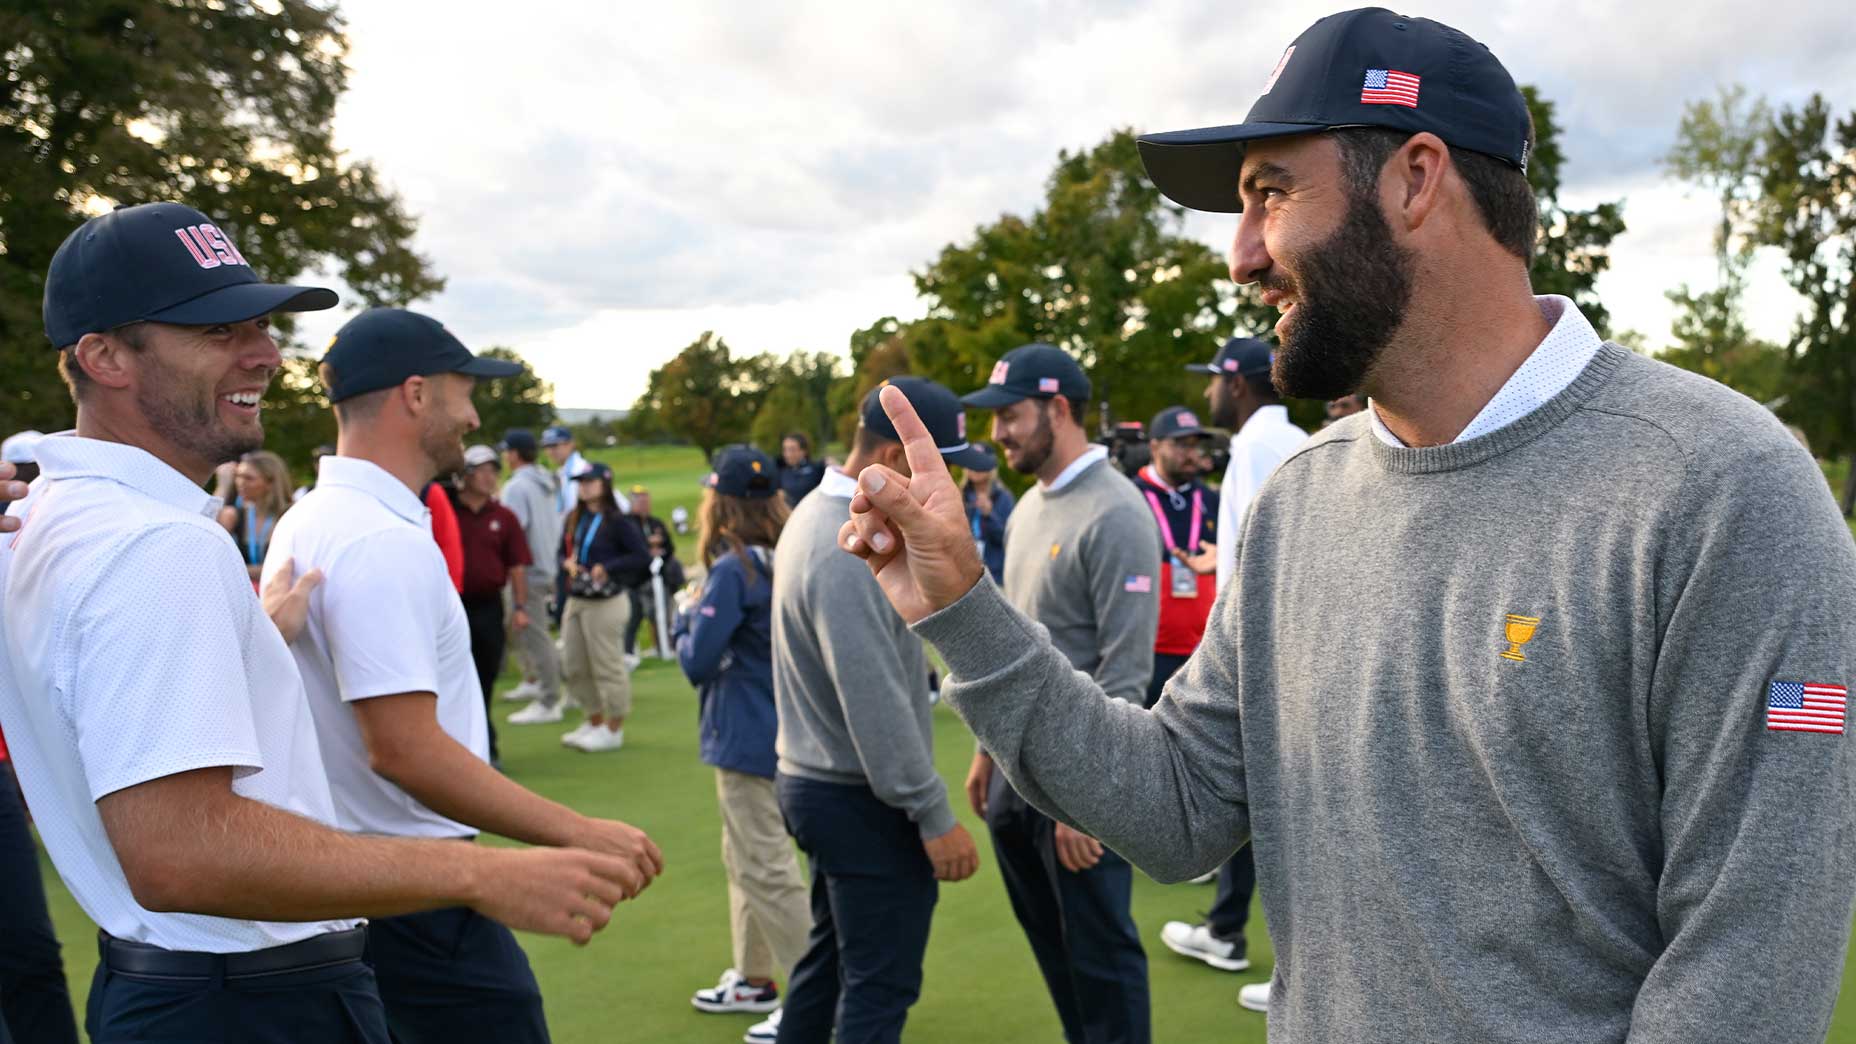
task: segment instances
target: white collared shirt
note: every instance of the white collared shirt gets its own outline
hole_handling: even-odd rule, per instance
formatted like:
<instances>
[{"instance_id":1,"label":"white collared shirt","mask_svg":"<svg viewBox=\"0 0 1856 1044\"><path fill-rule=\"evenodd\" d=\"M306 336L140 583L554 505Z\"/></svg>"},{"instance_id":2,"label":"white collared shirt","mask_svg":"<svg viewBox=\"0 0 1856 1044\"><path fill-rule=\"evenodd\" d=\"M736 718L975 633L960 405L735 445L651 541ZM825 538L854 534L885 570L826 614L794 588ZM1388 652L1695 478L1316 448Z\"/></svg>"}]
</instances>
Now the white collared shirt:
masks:
<instances>
[{"instance_id":1,"label":"white collared shirt","mask_svg":"<svg viewBox=\"0 0 1856 1044\"><path fill-rule=\"evenodd\" d=\"M1269 475L1307 439L1307 433L1292 423L1284 405L1272 404L1258 408L1231 437L1230 458L1219 491L1220 498L1217 531L1217 590L1222 591L1235 571L1237 543L1250 504Z\"/></svg>"},{"instance_id":2,"label":"white collared shirt","mask_svg":"<svg viewBox=\"0 0 1856 1044\"><path fill-rule=\"evenodd\" d=\"M132 445L57 435L41 441L36 454L42 470L23 531L0 544L0 582L5 608L0 623L0 716L24 791L54 864L86 915L114 937L177 950L237 953L278 946L357 925L355 920L277 923L145 910L135 901L95 802L124 788L190 770L231 765L234 793L325 823L335 823L331 794L301 681L286 645L258 603L238 550L215 516L221 502L156 457Z\"/></svg>"},{"instance_id":3,"label":"white collared shirt","mask_svg":"<svg viewBox=\"0 0 1856 1044\"><path fill-rule=\"evenodd\" d=\"M316 488L278 520L265 560L266 578L290 558L298 575L319 568L326 579L312 596L307 628L290 647L301 673L328 768L338 826L352 831L412 837L460 837L477 832L434 811L371 769L369 754L350 702L410 692L434 692L438 725L478 758L488 760L488 725L472 656L467 618L432 533L427 507L408 486L371 461L332 455L321 459Z\"/></svg>"},{"instance_id":4,"label":"white collared shirt","mask_svg":"<svg viewBox=\"0 0 1856 1044\"><path fill-rule=\"evenodd\" d=\"M857 492L857 480L842 469L834 466L826 467L816 491L828 496L849 499L854 497Z\"/></svg>"},{"instance_id":5,"label":"white collared shirt","mask_svg":"<svg viewBox=\"0 0 1856 1044\"><path fill-rule=\"evenodd\" d=\"M1452 442L1463 442L1497 431L1527 416L1566 389L1590 363L1602 346L1602 339L1570 299L1559 294L1534 297L1545 319L1553 324L1546 337ZM1369 400L1370 427L1384 444L1401 447L1405 445L1383 422Z\"/></svg>"},{"instance_id":6,"label":"white collared shirt","mask_svg":"<svg viewBox=\"0 0 1856 1044\"><path fill-rule=\"evenodd\" d=\"M1108 451L1104 446L1093 444L1086 449L1048 484L1043 487L1046 492L1056 492L1068 485L1092 464L1107 457Z\"/></svg>"}]
</instances>

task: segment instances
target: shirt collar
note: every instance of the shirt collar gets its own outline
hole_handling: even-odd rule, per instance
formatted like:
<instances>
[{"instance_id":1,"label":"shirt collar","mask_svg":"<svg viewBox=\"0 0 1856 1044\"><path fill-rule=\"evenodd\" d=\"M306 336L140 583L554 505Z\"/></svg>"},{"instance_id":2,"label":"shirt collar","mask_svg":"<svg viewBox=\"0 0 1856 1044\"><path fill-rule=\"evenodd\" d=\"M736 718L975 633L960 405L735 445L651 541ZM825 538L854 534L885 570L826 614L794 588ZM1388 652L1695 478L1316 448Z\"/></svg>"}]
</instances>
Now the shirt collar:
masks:
<instances>
[{"instance_id":1,"label":"shirt collar","mask_svg":"<svg viewBox=\"0 0 1856 1044\"><path fill-rule=\"evenodd\" d=\"M1106 459L1108 451L1106 447L1099 445L1091 445L1062 471L1057 477L1043 488L1048 493L1057 492L1072 482L1084 471L1095 462Z\"/></svg>"},{"instance_id":2,"label":"shirt collar","mask_svg":"<svg viewBox=\"0 0 1856 1044\"><path fill-rule=\"evenodd\" d=\"M144 449L127 444L66 434L42 438L35 451L42 474L51 480L86 477L113 481L184 512L214 517L222 505L221 499L205 492L200 485Z\"/></svg>"},{"instance_id":3,"label":"shirt collar","mask_svg":"<svg viewBox=\"0 0 1856 1044\"><path fill-rule=\"evenodd\" d=\"M1254 435L1256 431L1271 425L1289 425L1291 421L1286 406L1281 404L1270 404L1258 408L1252 413L1232 436L1233 444L1248 431Z\"/></svg>"},{"instance_id":4,"label":"shirt collar","mask_svg":"<svg viewBox=\"0 0 1856 1044\"><path fill-rule=\"evenodd\" d=\"M405 484L371 461L350 457L328 455L321 458L318 474L318 485L352 488L372 496L394 513L415 524L425 525L428 513L423 501Z\"/></svg>"},{"instance_id":5,"label":"shirt collar","mask_svg":"<svg viewBox=\"0 0 1856 1044\"><path fill-rule=\"evenodd\" d=\"M1534 297L1543 316L1553 325L1544 339L1452 442L1463 442L1494 432L1530 414L1568 388L1602 347L1602 340L1571 299L1561 295L1544 295ZM1384 445L1399 447L1406 445L1381 421L1374 403L1367 401L1371 429Z\"/></svg>"},{"instance_id":6,"label":"shirt collar","mask_svg":"<svg viewBox=\"0 0 1856 1044\"><path fill-rule=\"evenodd\" d=\"M816 490L828 496L850 499L857 493L857 480L840 468L831 467L826 469Z\"/></svg>"}]
</instances>

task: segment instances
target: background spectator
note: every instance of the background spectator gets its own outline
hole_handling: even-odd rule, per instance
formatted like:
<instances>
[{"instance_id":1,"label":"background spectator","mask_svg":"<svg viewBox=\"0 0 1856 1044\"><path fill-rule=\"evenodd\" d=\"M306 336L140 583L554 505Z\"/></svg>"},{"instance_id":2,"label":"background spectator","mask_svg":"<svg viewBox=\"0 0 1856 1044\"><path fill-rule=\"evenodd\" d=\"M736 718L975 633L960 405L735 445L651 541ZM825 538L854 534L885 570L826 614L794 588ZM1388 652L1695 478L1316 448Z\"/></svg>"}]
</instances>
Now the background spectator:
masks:
<instances>
[{"instance_id":1,"label":"background spectator","mask_svg":"<svg viewBox=\"0 0 1856 1044\"><path fill-rule=\"evenodd\" d=\"M455 505L464 558L464 575L461 593L470 632L471 650L485 705L491 764L500 768L500 750L490 703L496 679L501 670L505 645L504 588L512 589L513 625L519 633L527 624L527 568L532 558L520 520L495 498L501 471L496 450L477 444L465 452L465 470L460 474Z\"/></svg>"},{"instance_id":2,"label":"background spectator","mask_svg":"<svg viewBox=\"0 0 1856 1044\"><path fill-rule=\"evenodd\" d=\"M236 498L221 508L219 519L237 542L248 573L255 587L276 521L291 506L288 468L279 456L268 451L258 450L246 453L237 462L233 479Z\"/></svg>"},{"instance_id":3,"label":"background spectator","mask_svg":"<svg viewBox=\"0 0 1856 1044\"><path fill-rule=\"evenodd\" d=\"M1015 506L1015 498L1009 489L997 481L996 466L987 470L967 469L962 489L969 524L975 543L988 570L996 583L1001 581L1004 562L1006 524Z\"/></svg>"},{"instance_id":4,"label":"background spectator","mask_svg":"<svg viewBox=\"0 0 1856 1044\"><path fill-rule=\"evenodd\" d=\"M795 506L801 498L819 485L824 473L824 466L810 459L811 439L802 432L794 431L786 434L782 440L782 456L779 478L781 490L789 506Z\"/></svg>"},{"instance_id":5,"label":"background spectator","mask_svg":"<svg viewBox=\"0 0 1856 1044\"><path fill-rule=\"evenodd\" d=\"M697 603L677 615L676 652L683 672L699 690L701 759L715 768L722 823L722 858L727 875L734 962L715 987L696 991L691 1004L707 1012L769 1012L780 1003L775 977L789 975L805 949L812 918L796 855L781 816L775 789L777 723L771 661L772 550L790 512L774 480L774 462L752 447L730 447L719 454L700 508L700 558L707 572Z\"/></svg>"},{"instance_id":6,"label":"background spectator","mask_svg":"<svg viewBox=\"0 0 1856 1044\"><path fill-rule=\"evenodd\" d=\"M663 521L652 514L650 492L644 485L634 485L630 490L631 516L644 534L653 562L651 569L659 581L666 598L685 585L684 569L677 558L674 538L671 530ZM657 594L651 579L631 588L632 618L626 630L624 645L630 667L635 668L640 660L637 637L643 624L649 619L653 627L653 636L657 637Z\"/></svg>"},{"instance_id":7,"label":"background spectator","mask_svg":"<svg viewBox=\"0 0 1856 1044\"><path fill-rule=\"evenodd\" d=\"M568 692L586 711L586 722L563 737L562 744L587 752L617 751L623 744L623 724L630 711L631 689L620 641L630 616L630 600L624 593L648 575L649 553L640 529L620 510L611 487L611 470L602 463L593 463L575 479L579 501L566 519L563 570L567 577L568 595L561 626L564 679Z\"/></svg>"},{"instance_id":8,"label":"background spectator","mask_svg":"<svg viewBox=\"0 0 1856 1044\"><path fill-rule=\"evenodd\" d=\"M524 624L513 628L517 653L525 672L525 680L507 695L512 699L533 699L535 703L510 715L509 724L533 724L557 722L562 718L559 653L548 631L548 617L562 551L562 519L556 508L559 476L537 465L539 448L532 433L524 429L509 429L501 444L505 463L512 475L501 491L501 500L520 522L530 550L531 563L528 567Z\"/></svg>"}]
</instances>

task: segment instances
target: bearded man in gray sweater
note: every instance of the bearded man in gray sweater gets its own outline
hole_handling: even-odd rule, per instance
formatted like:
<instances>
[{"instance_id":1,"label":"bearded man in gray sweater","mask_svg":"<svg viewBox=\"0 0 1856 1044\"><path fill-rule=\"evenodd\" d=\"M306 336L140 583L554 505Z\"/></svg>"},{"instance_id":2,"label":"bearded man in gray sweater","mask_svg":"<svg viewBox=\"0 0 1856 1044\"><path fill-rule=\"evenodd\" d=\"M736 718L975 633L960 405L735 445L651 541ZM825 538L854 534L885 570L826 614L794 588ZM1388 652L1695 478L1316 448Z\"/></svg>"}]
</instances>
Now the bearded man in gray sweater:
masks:
<instances>
[{"instance_id":1,"label":"bearded man in gray sweater","mask_svg":"<svg viewBox=\"0 0 1856 1044\"><path fill-rule=\"evenodd\" d=\"M1091 445L1083 425L1092 386L1080 365L1060 348L1042 343L1020 346L997 361L986 386L963 397L965 405L993 410L993 437L1013 470L1037 477L1007 522L1003 591L1008 602L1041 625L1074 669L1088 673L1106 695L1142 706L1151 680L1160 560L1147 508L1132 484L1109 464L1105 447ZM977 751L967 782L969 801L988 824L1009 898L1039 965L1069 1044L1146 1044L1151 1038L1147 961L1131 913L1132 866L1085 833L1035 810L1012 788L983 748Z\"/></svg>"},{"instance_id":2,"label":"bearded man in gray sweater","mask_svg":"<svg viewBox=\"0 0 1856 1044\"><path fill-rule=\"evenodd\" d=\"M1282 56L1245 124L1143 138L1143 162L1163 193L1189 208L1240 212L1230 271L1282 309L1273 379L1286 395L1324 399L1363 390L1371 406L1317 434L1266 482L1240 532L1236 573L1197 652L1152 711L1108 699L996 591L976 557L955 487L917 447L906 403L885 394L914 472L866 469L840 546L866 558L891 602L948 660L945 694L1025 798L1169 881L1214 867L1249 836L1278 958L1268 1004L1272 1042L1808 1042L1825 1040L1840 981L1856 892L1856 774L1843 709L1856 658L1856 550L1816 465L1767 411L1724 387L1602 342L1569 299L1531 296L1527 275L1537 220L1524 170L1532 135L1522 95L1488 49L1440 23L1367 9L1321 19Z\"/></svg>"}]
</instances>

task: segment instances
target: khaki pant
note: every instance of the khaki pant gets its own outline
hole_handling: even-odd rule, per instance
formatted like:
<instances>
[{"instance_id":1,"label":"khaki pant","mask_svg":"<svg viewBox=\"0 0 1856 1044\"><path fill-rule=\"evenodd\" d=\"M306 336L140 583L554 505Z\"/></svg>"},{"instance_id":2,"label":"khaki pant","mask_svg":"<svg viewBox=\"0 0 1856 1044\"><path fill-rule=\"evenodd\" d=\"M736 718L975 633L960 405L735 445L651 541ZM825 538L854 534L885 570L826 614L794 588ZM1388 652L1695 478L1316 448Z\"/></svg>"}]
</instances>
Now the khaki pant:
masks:
<instances>
[{"instance_id":1,"label":"khaki pant","mask_svg":"<svg viewBox=\"0 0 1856 1044\"><path fill-rule=\"evenodd\" d=\"M553 591L553 579L531 568L527 575L527 601L523 607L529 616L529 626L511 633L517 659L526 676L536 679L541 690L540 703L551 708L560 702L560 680L561 666L556 648L549 634L549 616L548 607ZM513 618L514 605L506 606L506 618ZM513 604L513 595L506 595L505 601Z\"/></svg>"},{"instance_id":2,"label":"khaki pant","mask_svg":"<svg viewBox=\"0 0 1856 1044\"><path fill-rule=\"evenodd\" d=\"M568 692L589 715L623 719L630 714L632 693L622 648L622 637L630 615L629 601L622 595L602 599L569 596L562 621L564 681Z\"/></svg>"},{"instance_id":3,"label":"khaki pant","mask_svg":"<svg viewBox=\"0 0 1856 1044\"><path fill-rule=\"evenodd\" d=\"M747 979L785 981L806 949L811 920L808 895L800 873L795 848L786 831L772 780L745 773L717 768L717 790L722 819L722 856L729 883L730 913L735 968Z\"/></svg>"}]
</instances>

